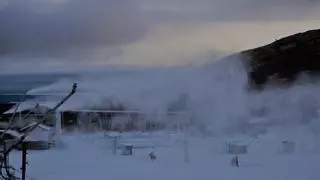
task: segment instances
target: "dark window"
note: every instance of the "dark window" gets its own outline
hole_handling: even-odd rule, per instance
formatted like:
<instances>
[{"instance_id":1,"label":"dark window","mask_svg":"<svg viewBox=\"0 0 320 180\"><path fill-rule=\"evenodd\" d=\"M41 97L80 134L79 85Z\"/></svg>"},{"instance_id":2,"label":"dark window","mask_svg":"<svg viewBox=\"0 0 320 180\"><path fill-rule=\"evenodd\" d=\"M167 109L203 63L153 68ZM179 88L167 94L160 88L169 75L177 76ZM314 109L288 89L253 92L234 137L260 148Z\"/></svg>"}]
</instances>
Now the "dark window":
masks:
<instances>
[{"instance_id":1,"label":"dark window","mask_svg":"<svg viewBox=\"0 0 320 180\"><path fill-rule=\"evenodd\" d=\"M16 137L6 133L4 136L4 139L7 140L13 140L18 138ZM0 133L1 137L3 133Z\"/></svg>"}]
</instances>

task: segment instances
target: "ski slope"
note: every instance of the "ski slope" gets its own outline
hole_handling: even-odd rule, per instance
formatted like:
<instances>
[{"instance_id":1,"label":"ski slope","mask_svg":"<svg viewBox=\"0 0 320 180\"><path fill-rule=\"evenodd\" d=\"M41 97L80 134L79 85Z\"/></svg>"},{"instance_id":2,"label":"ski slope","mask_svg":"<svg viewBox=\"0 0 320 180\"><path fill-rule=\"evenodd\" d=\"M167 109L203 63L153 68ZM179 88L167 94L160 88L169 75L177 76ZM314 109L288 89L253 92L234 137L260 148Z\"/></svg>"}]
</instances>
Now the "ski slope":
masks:
<instances>
[{"instance_id":1,"label":"ski slope","mask_svg":"<svg viewBox=\"0 0 320 180\"><path fill-rule=\"evenodd\" d=\"M175 135L166 134L162 136L170 146L159 146L155 148L135 149L133 156L124 156L119 154L113 155L111 150L108 146L108 141L103 136L103 134L72 134L72 135L62 135L64 146L46 151L30 151L28 154L28 176L38 180L78 180L101 179L124 180L132 179L143 180L210 180L214 179L219 180L234 180L232 179L244 180L318 180L320 176L318 165L320 162L320 154L317 154L301 150L291 154L279 154L272 144L277 143L269 138L265 138L260 141L250 146L248 154L239 156L240 168L231 167L230 161L233 156L222 152L223 146L224 138L189 138L188 142L189 146L189 162L184 162L184 149L181 142ZM15 167L19 168L20 159L21 157L19 152L14 152L10 158ZM148 153L154 150L158 160L153 162L149 159ZM151 144L155 142L159 144L160 141L153 141L154 134L149 137L145 137L145 142ZM134 136L130 137L126 136L126 142L130 141L134 144L136 141ZM139 137L139 143L144 138Z\"/></svg>"}]
</instances>

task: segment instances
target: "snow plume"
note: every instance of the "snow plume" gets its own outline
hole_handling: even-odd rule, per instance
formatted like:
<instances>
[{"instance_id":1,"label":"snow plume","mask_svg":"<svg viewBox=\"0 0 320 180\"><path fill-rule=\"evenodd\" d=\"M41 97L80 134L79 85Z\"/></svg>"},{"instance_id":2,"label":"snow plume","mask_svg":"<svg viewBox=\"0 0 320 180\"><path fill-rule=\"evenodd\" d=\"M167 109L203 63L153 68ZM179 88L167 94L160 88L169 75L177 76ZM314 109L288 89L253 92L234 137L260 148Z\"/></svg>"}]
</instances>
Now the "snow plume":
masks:
<instances>
[{"instance_id":1,"label":"snow plume","mask_svg":"<svg viewBox=\"0 0 320 180\"><path fill-rule=\"evenodd\" d=\"M67 103L63 105L62 109L89 109L93 108L108 109L108 106L117 106L129 110L137 110L147 112L165 112L169 110L178 111L187 111L192 117L193 121L201 124L205 124L206 128L216 133L229 132L239 132L244 130L242 128L250 123L252 119L259 118L265 119L271 125L284 125L307 124L318 117L317 110L320 102L316 95L320 88L318 84L307 83L307 80L302 78L296 84L286 88L280 88L274 87L265 89L264 91L254 92L247 90L247 75L241 62L237 56L231 56L215 63L204 66L191 66L167 67L110 69L103 71L94 73L84 74L82 78L76 80L80 89ZM29 91L29 94L66 94L70 91L73 81L69 80L63 80L46 86ZM47 101L53 100L48 97Z\"/></svg>"},{"instance_id":2,"label":"snow plume","mask_svg":"<svg viewBox=\"0 0 320 180\"><path fill-rule=\"evenodd\" d=\"M277 88L273 87L259 93L251 95L249 100L250 102L253 115L267 117L273 123L279 125L289 125L306 124L318 118L318 111L320 103L320 99L317 95L320 89L319 83L312 83L309 82L305 83L300 83L295 84L288 88Z\"/></svg>"},{"instance_id":3,"label":"snow plume","mask_svg":"<svg viewBox=\"0 0 320 180\"><path fill-rule=\"evenodd\" d=\"M168 110L177 111L186 111L190 113L195 121L212 125L211 127L216 131L225 129L229 121L236 121L237 118L245 115L245 89L246 75L240 63L237 58L232 58L219 62L215 65L197 66L164 67L154 68L137 68L121 70L114 70L110 69L103 72L93 73L89 75L84 75L82 79L77 80L79 90L67 103L63 105L62 109L89 109L93 107L105 107L109 104L122 106L128 110L136 110L160 113ZM31 90L28 94L67 94L71 87L73 81L63 80L47 86ZM48 97L48 101L53 100Z\"/></svg>"}]
</instances>

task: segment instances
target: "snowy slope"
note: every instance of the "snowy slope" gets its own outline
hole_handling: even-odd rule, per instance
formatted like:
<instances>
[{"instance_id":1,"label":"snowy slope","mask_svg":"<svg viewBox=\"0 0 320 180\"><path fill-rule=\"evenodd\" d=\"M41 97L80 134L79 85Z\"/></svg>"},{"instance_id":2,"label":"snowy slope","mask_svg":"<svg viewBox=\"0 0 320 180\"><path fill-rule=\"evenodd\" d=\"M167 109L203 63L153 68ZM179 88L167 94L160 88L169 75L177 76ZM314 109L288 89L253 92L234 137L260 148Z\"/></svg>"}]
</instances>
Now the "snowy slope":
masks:
<instances>
[{"instance_id":1,"label":"snowy slope","mask_svg":"<svg viewBox=\"0 0 320 180\"><path fill-rule=\"evenodd\" d=\"M189 140L190 161L185 163L182 145L173 141L172 137L169 137L172 147L158 147L155 152L158 159L154 162L149 161L148 153L153 149L136 149L133 156L112 155L111 149L106 148L106 140L102 138L102 135L78 135L63 136L66 147L42 152L36 151L29 152L28 157L29 162L28 171L28 175L36 179L55 180L77 180L100 179L127 180L127 179L150 180L193 180L197 179L202 180L231 180L235 179L250 180L318 180L320 176L318 169L318 164L320 161L320 154L313 154L309 152L299 152L292 154L282 154L276 153L266 142L264 145L266 152L254 150L245 155L240 155L240 168L231 167L230 162L232 156L215 150L214 146L220 146L223 139L215 138L199 139L193 138ZM20 156L17 151L12 155L11 160L18 167Z\"/></svg>"}]
</instances>

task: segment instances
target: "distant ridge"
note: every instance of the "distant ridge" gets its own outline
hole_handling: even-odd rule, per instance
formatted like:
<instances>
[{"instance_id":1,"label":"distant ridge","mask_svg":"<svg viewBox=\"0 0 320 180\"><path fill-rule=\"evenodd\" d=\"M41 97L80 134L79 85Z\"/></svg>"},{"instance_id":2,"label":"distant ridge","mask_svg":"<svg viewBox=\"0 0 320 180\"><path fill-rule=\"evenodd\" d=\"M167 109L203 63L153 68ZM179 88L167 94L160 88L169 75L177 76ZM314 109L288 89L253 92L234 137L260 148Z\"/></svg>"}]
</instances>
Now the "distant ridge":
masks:
<instances>
[{"instance_id":1,"label":"distant ridge","mask_svg":"<svg viewBox=\"0 0 320 180\"><path fill-rule=\"evenodd\" d=\"M35 73L33 74L1 74L0 77L0 104L7 104L7 103L20 100L22 95L23 94L32 89L35 88L51 84L51 83L55 82L61 78L67 78L77 76L74 74L63 73L59 74L39 73ZM27 98L33 98L32 96L28 96Z\"/></svg>"},{"instance_id":2,"label":"distant ridge","mask_svg":"<svg viewBox=\"0 0 320 180\"><path fill-rule=\"evenodd\" d=\"M299 33L286 37L264 46L252 49L241 52L242 60L247 70L249 79L249 86L256 88L263 88L266 84L271 83L281 85L289 85L293 82L303 73L313 77L320 75L320 28L315 30L311 30L301 33Z\"/></svg>"}]
</instances>

